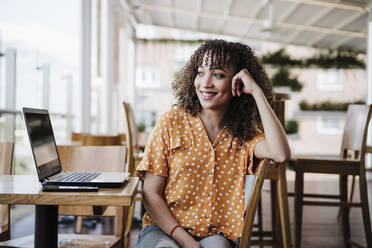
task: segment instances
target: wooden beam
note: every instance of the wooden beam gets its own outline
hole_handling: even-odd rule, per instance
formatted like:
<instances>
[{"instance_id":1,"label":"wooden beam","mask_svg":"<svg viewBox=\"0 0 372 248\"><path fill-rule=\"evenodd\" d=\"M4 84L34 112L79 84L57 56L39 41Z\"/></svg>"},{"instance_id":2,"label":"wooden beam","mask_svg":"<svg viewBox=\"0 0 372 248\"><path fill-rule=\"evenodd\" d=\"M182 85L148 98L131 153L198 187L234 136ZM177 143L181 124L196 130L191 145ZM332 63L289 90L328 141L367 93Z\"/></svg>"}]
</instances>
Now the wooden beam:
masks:
<instances>
[{"instance_id":1,"label":"wooden beam","mask_svg":"<svg viewBox=\"0 0 372 248\"><path fill-rule=\"evenodd\" d=\"M358 6L349 4L335 3L326 1L310 0L281 0L284 1L298 3L316 6L325 7L335 8L347 10L351 10L361 12L366 12L365 7L366 6Z\"/></svg>"},{"instance_id":2,"label":"wooden beam","mask_svg":"<svg viewBox=\"0 0 372 248\"><path fill-rule=\"evenodd\" d=\"M234 0L228 0L227 8L225 9L224 14L222 20L223 20L220 25L219 29L218 27L219 33L222 33L224 27L226 22L227 17L230 15L231 8L233 4Z\"/></svg>"},{"instance_id":3,"label":"wooden beam","mask_svg":"<svg viewBox=\"0 0 372 248\"><path fill-rule=\"evenodd\" d=\"M296 10L299 5L299 3L295 3L293 4L289 7L288 8L287 10L283 12L283 14L278 17L276 21L280 22L284 21Z\"/></svg>"},{"instance_id":4,"label":"wooden beam","mask_svg":"<svg viewBox=\"0 0 372 248\"><path fill-rule=\"evenodd\" d=\"M358 32L343 30L334 30L330 28L321 27L304 25L291 23L279 22L275 25L280 28L284 28L309 31L322 33L339 35L344 36L348 36L360 38L366 38L366 33ZM192 10L188 10L179 8L175 8L164 6L158 6L147 4L140 3L137 7L152 11L165 12L173 12L176 14L182 14L186 15L207 17L216 19L220 19L221 15L217 13L208 12L206 11L202 11L201 10L199 14ZM263 20L254 18L235 16L229 15L226 20L244 23L245 24L252 23L264 26L263 25ZM155 22L154 25L158 25Z\"/></svg>"},{"instance_id":5,"label":"wooden beam","mask_svg":"<svg viewBox=\"0 0 372 248\"><path fill-rule=\"evenodd\" d=\"M197 32L200 28L199 29L200 25L199 26L200 22L200 14L202 10L202 0L197 0L196 12L197 16L197 17L195 25L195 29Z\"/></svg>"},{"instance_id":6,"label":"wooden beam","mask_svg":"<svg viewBox=\"0 0 372 248\"><path fill-rule=\"evenodd\" d=\"M323 8L320 12L316 13L312 18L307 20L305 23L305 25L307 25L311 26L317 22L325 16L334 9L332 8ZM306 30L297 30L289 36L286 40L287 43L289 43L291 42L302 33Z\"/></svg>"},{"instance_id":7,"label":"wooden beam","mask_svg":"<svg viewBox=\"0 0 372 248\"><path fill-rule=\"evenodd\" d=\"M331 28L338 30L353 22L355 20L365 14L364 12L358 12L353 14L339 22L334 26ZM328 35L324 33L323 33L308 42L307 45L312 46L313 46L321 40L325 38Z\"/></svg>"}]
</instances>

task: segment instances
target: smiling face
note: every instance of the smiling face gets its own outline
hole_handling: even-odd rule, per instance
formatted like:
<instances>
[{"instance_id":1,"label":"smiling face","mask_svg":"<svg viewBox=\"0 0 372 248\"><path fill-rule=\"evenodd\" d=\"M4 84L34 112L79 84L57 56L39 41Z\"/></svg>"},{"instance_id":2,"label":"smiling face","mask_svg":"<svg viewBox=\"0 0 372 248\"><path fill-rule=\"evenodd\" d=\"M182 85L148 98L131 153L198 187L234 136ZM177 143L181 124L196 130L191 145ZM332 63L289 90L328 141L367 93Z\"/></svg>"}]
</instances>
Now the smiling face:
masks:
<instances>
[{"instance_id":1,"label":"smiling face","mask_svg":"<svg viewBox=\"0 0 372 248\"><path fill-rule=\"evenodd\" d=\"M203 62L198 68L197 74L194 81L194 84L198 98L203 109L206 109L222 111L224 112L228 107L232 97L231 89L231 85L232 79L236 72L235 69L231 65L225 66L222 68L215 68L210 65L210 61L207 56L204 56Z\"/></svg>"}]
</instances>

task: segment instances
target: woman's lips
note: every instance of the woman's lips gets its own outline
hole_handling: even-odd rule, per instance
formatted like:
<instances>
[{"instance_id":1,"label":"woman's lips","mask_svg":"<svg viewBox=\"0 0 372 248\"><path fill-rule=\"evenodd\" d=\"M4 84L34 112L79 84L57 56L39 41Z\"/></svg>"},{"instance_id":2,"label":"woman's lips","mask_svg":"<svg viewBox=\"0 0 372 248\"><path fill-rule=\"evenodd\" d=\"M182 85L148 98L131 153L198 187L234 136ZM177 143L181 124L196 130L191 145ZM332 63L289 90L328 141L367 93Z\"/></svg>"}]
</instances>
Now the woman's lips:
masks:
<instances>
[{"instance_id":1,"label":"woman's lips","mask_svg":"<svg viewBox=\"0 0 372 248\"><path fill-rule=\"evenodd\" d=\"M218 94L214 92L208 92L200 91L200 93L203 98L204 99L208 100L211 99L216 95Z\"/></svg>"}]
</instances>

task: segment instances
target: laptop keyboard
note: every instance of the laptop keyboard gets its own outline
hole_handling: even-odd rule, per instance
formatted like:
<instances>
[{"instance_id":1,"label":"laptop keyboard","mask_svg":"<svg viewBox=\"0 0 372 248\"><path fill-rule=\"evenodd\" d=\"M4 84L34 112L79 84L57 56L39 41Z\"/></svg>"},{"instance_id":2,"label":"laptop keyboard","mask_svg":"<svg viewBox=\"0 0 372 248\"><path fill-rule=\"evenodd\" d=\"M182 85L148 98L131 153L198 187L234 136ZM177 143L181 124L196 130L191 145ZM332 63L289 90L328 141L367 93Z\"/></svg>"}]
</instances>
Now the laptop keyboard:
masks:
<instances>
[{"instance_id":1,"label":"laptop keyboard","mask_svg":"<svg viewBox=\"0 0 372 248\"><path fill-rule=\"evenodd\" d=\"M71 172L70 174L58 180L60 182L88 182L100 175L100 173L88 172Z\"/></svg>"}]
</instances>

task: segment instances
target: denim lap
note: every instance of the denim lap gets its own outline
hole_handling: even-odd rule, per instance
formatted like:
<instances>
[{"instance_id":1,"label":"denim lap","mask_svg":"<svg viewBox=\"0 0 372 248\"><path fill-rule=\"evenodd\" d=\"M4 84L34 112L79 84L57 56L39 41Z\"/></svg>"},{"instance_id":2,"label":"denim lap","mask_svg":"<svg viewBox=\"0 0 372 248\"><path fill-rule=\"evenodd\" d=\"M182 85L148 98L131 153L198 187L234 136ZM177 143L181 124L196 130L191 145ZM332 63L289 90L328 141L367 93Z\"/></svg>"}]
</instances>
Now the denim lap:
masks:
<instances>
[{"instance_id":1,"label":"denim lap","mask_svg":"<svg viewBox=\"0 0 372 248\"><path fill-rule=\"evenodd\" d=\"M143 228L140 233L136 244L136 248L151 248L149 247L158 248L179 248L179 245L164 232L156 225L151 225Z\"/></svg>"},{"instance_id":2,"label":"denim lap","mask_svg":"<svg viewBox=\"0 0 372 248\"><path fill-rule=\"evenodd\" d=\"M230 248L232 247L230 243L224 236L219 234L214 234L216 235L209 236L199 241L202 247L205 248Z\"/></svg>"},{"instance_id":3,"label":"denim lap","mask_svg":"<svg viewBox=\"0 0 372 248\"><path fill-rule=\"evenodd\" d=\"M179 245L164 232L156 225L151 225L143 228L140 233L136 244L136 248L148 248L152 247L157 248L179 248ZM232 246L230 242L223 235L217 234L204 238L199 241L203 248L231 248Z\"/></svg>"}]
</instances>

